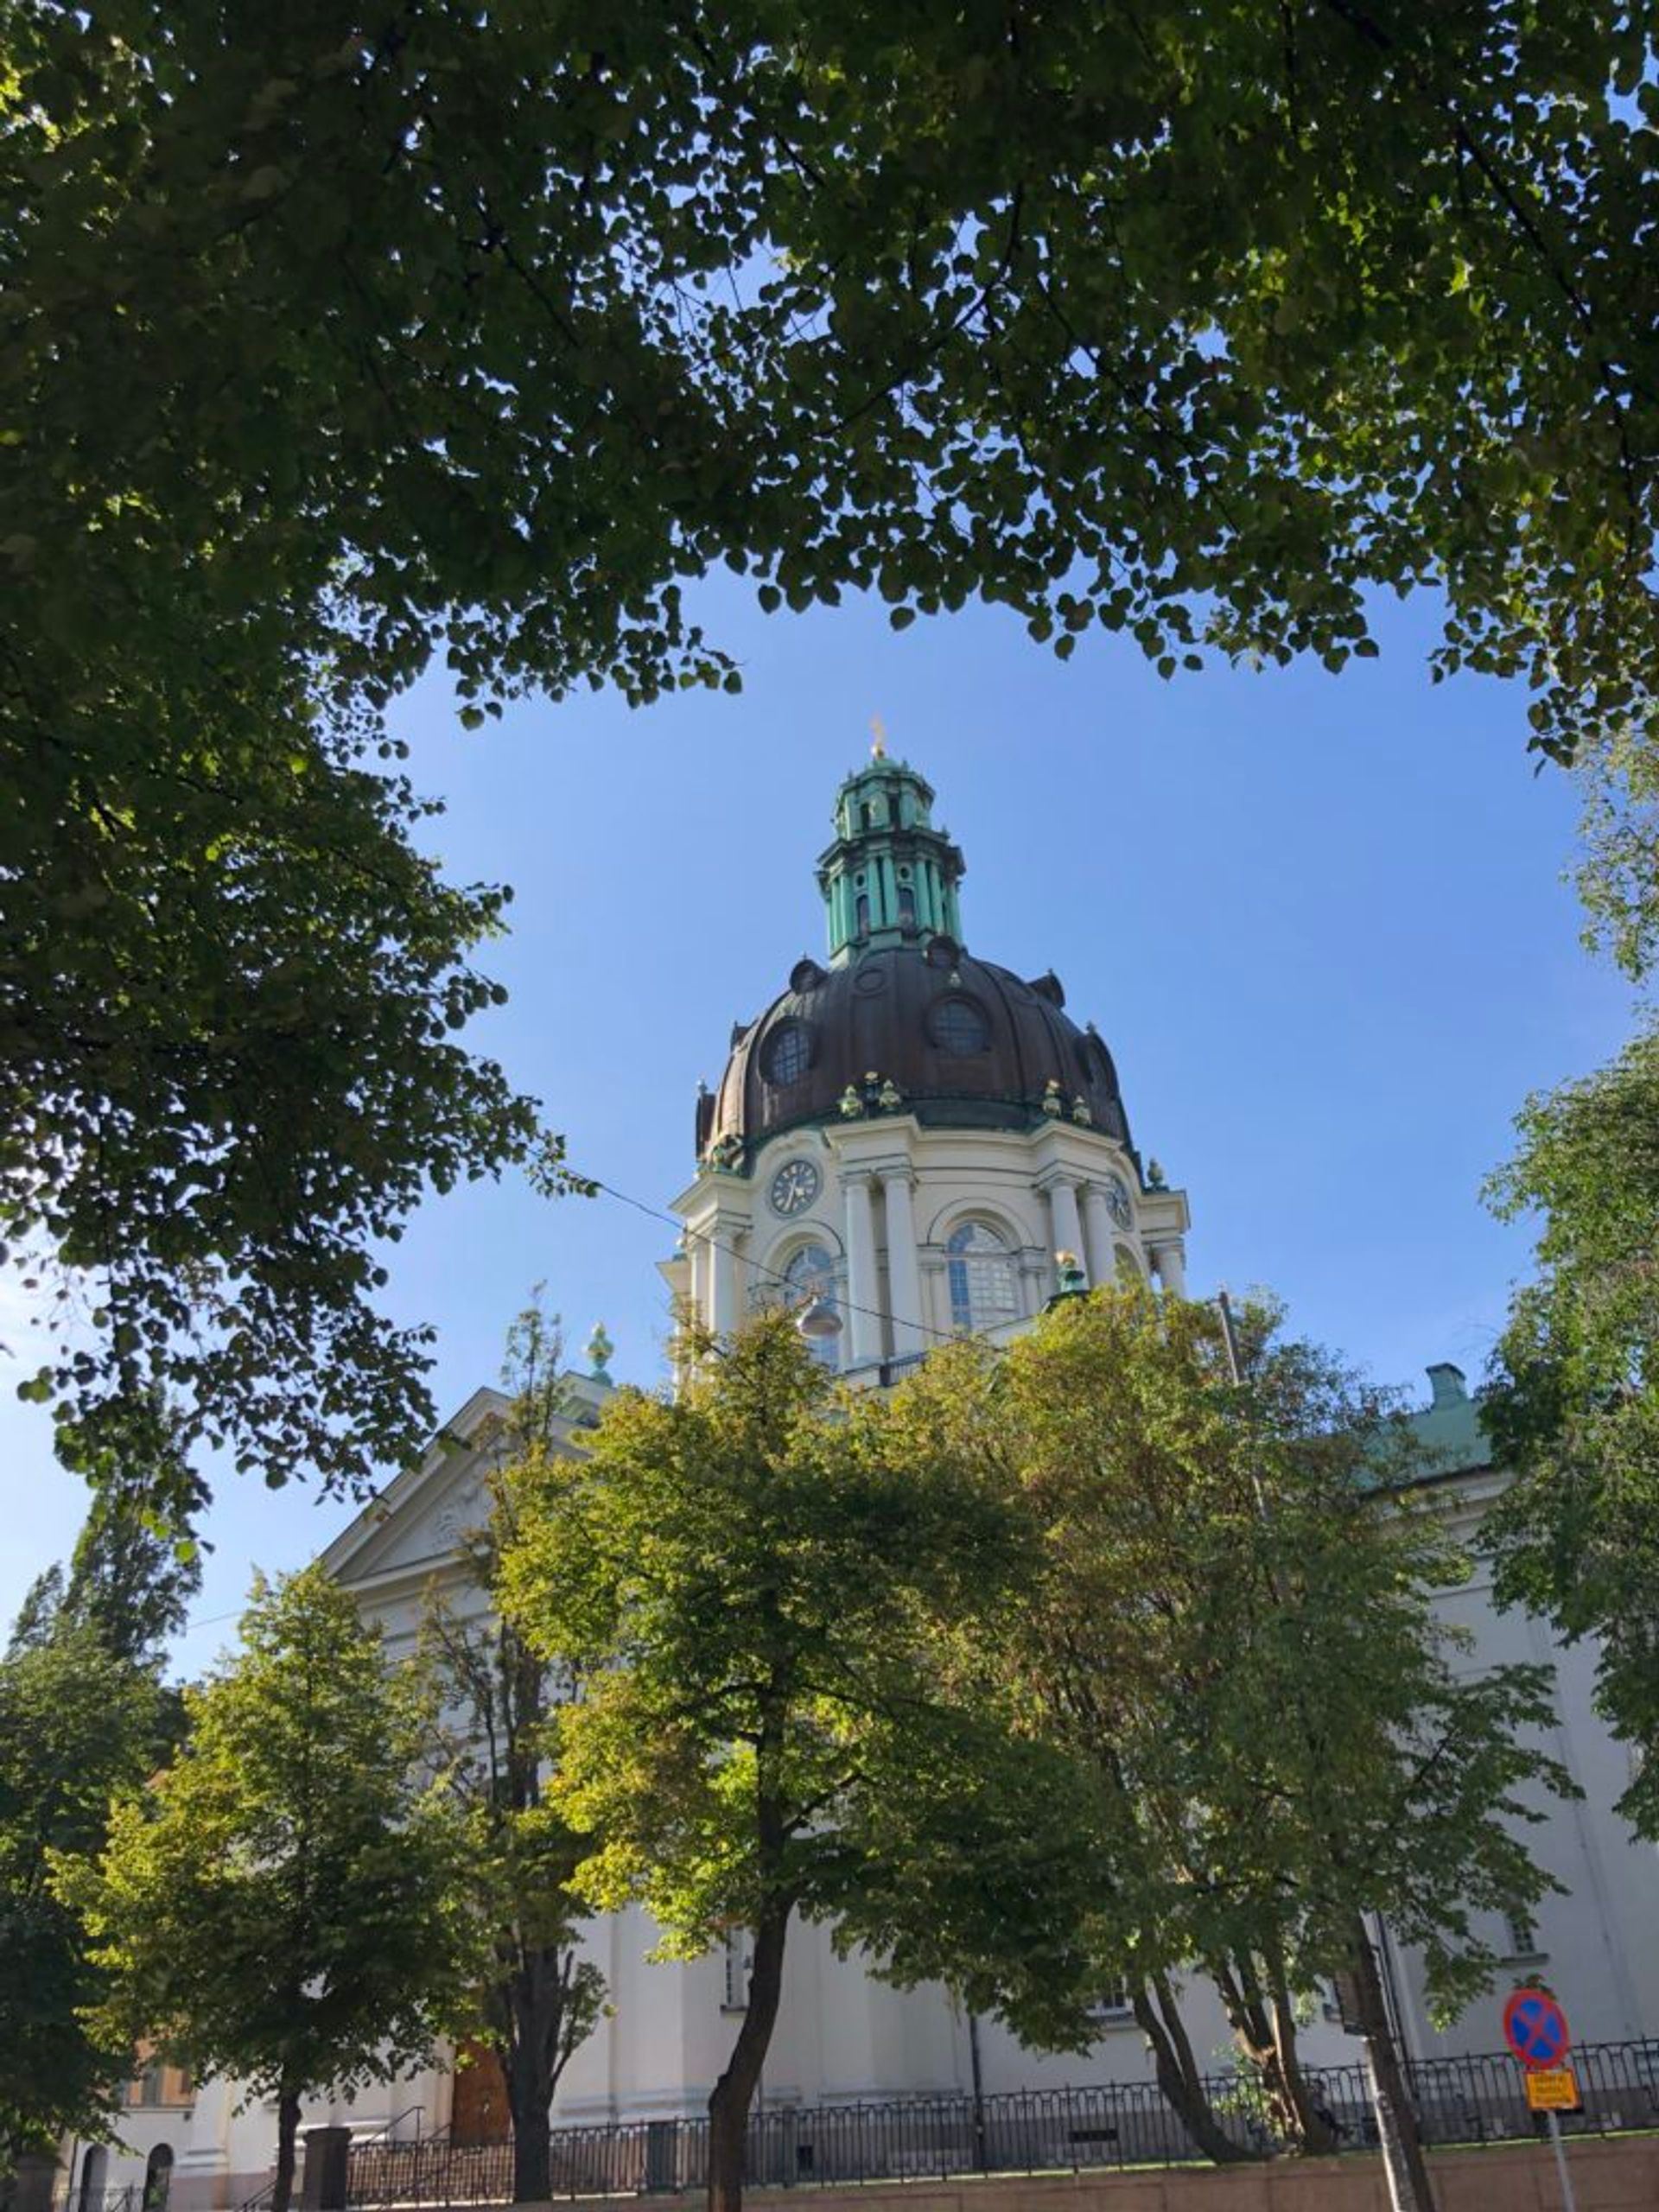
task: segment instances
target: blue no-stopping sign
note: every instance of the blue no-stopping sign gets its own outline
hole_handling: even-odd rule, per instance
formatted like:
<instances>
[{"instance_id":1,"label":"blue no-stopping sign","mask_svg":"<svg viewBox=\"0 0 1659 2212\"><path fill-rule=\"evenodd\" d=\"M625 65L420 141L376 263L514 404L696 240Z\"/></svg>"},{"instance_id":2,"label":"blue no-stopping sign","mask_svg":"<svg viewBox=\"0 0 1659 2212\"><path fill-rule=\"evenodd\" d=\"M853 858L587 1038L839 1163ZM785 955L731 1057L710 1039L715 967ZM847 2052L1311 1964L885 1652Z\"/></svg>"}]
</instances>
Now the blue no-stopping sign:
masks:
<instances>
[{"instance_id":1,"label":"blue no-stopping sign","mask_svg":"<svg viewBox=\"0 0 1659 2212\"><path fill-rule=\"evenodd\" d=\"M1513 1992L1505 2004L1503 2018L1503 2034L1513 2054L1528 2069L1553 2069L1559 2065L1570 2044L1567 2018L1559 2001L1548 1991L1522 1987Z\"/></svg>"}]
</instances>

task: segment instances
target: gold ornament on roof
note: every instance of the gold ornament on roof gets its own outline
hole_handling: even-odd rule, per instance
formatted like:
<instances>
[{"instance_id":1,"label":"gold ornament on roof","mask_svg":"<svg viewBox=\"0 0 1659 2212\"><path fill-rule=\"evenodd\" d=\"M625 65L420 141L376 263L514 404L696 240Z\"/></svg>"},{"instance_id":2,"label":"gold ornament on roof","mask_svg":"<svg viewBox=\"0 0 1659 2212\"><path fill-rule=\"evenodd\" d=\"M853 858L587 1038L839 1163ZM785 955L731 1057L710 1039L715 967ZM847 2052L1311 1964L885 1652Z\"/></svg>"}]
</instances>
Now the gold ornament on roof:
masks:
<instances>
[{"instance_id":1,"label":"gold ornament on roof","mask_svg":"<svg viewBox=\"0 0 1659 2212\"><path fill-rule=\"evenodd\" d=\"M869 725L873 738L871 754L873 759L879 760L886 758L886 728L881 716L872 716Z\"/></svg>"}]
</instances>

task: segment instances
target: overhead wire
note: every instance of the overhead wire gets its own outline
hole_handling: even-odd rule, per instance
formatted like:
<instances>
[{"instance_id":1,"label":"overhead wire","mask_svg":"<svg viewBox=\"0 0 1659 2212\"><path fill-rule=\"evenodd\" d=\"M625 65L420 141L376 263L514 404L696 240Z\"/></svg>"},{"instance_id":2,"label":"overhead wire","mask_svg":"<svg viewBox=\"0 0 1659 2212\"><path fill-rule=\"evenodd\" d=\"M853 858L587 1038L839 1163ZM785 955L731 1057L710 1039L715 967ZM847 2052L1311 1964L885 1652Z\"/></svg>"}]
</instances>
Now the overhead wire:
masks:
<instances>
[{"instance_id":1,"label":"overhead wire","mask_svg":"<svg viewBox=\"0 0 1659 2212\"><path fill-rule=\"evenodd\" d=\"M802 1287L785 1273L742 1253L712 1232L692 1228L671 1213L595 1176L572 1170L574 1178L607 1197L671 1229L684 1240L699 1242L709 1249L722 1252L752 1273L790 1290ZM957 1333L920 1320L900 1318L887 1309L869 1306L837 1295L830 1300L836 1309L906 1328L942 1342L957 1341ZM183 1627L186 1633L240 1618L240 1609L210 1616L188 1618ZM386 1484L372 1488L359 1503L359 1513L381 1501Z\"/></svg>"},{"instance_id":2,"label":"overhead wire","mask_svg":"<svg viewBox=\"0 0 1659 2212\"><path fill-rule=\"evenodd\" d=\"M582 1182L639 1212L675 1230L682 1238L699 1242L710 1249L724 1253L740 1266L791 1289L801 1287L785 1273L742 1253L709 1231L694 1229L674 1216L597 1178L574 1171ZM958 1332L943 1329L918 1319L897 1316L888 1309L871 1306L837 1294L831 1301L838 1309L889 1323L896 1328L908 1328L945 1343L957 1341Z\"/></svg>"}]
</instances>

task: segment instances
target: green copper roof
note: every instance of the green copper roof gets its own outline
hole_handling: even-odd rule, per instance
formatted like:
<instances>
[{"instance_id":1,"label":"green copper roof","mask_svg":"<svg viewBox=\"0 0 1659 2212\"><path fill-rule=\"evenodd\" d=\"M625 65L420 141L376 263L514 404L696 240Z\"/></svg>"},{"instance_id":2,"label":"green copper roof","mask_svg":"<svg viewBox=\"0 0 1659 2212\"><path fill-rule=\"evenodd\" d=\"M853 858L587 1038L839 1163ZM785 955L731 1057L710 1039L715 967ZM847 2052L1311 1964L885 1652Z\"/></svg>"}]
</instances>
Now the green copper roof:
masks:
<instances>
[{"instance_id":1,"label":"green copper roof","mask_svg":"<svg viewBox=\"0 0 1659 2212\"><path fill-rule=\"evenodd\" d=\"M889 759L879 747L868 765L846 777L836 797L835 840L818 861L818 884L825 903L830 957L833 965L850 964L873 949L926 942L936 935L963 941L957 887L965 870L962 853L931 819L935 791L920 773L904 761Z\"/></svg>"}]
</instances>

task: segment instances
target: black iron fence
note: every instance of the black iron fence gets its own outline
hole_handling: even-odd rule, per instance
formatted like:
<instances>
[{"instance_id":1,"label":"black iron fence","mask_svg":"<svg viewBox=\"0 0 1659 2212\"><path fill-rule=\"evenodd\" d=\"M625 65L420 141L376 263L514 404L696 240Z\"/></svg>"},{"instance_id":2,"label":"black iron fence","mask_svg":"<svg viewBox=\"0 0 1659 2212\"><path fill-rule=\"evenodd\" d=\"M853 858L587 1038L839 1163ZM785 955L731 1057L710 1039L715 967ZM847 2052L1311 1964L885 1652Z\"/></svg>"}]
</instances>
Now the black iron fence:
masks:
<instances>
[{"instance_id":1,"label":"black iron fence","mask_svg":"<svg viewBox=\"0 0 1659 2212\"><path fill-rule=\"evenodd\" d=\"M1053 2091L924 2096L760 2110L749 2123L746 2181L751 2187L830 2187L992 2174L1055 2172L1205 2162L1180 2120L1154 2084L1119 2083ZM701 2116L550 2131L551 2192L569 2198L681 2193L700 2190L707 2180L708 2120ZM455 2145L442 2136L405 2145L361 2144L351 2151L348 2195L353 2207L469 2206L510 2202L512 2193L512 2142ZM1425 2141L1443 2146L1528 2139L1542 2124L1528 2108L1523 2069L1506 2055L1425 2060L1407 2065L1408 2082ZM1570 2055L1581 2095L1579 2108L1559 2114L1564 2133L1610 2134L1659 2126L1659 2041L1580 2046ZM1334 2127L1339 2152L1373 2147L1375 2128L1360 2068L1320 2068L1309 2075L1317 2107ZM1270 2157L1281 2150L1245 2079L1226 2075L1205 2084L1219 2124L1240 2149Z\"/></svg>"}]
</instances>

